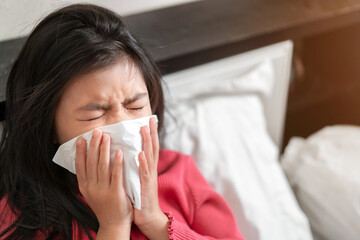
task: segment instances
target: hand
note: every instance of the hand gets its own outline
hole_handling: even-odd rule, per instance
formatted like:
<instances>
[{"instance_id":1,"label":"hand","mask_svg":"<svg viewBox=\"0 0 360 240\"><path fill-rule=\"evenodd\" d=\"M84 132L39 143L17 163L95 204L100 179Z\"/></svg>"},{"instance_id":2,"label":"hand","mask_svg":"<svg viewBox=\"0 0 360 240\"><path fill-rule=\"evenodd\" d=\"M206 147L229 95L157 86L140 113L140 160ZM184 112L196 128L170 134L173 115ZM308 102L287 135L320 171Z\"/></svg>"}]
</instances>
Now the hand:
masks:
<instances>
[{"instance_id":1,"label":"hand","mask_svg":"<svg viewBox=\"0 0 360 240\"><path fill-rule=\"evenodd\" d=\"M168 220L167 216L163 213L159 206L157 178L157 167L159 155L159 142L158 138L157 125L153 117L150 120L150 133L147 126L142 127L141 133L143 141L143 151L139 153L139 171L141 186L141 210L134 209L134 222L142 232L146 236L150 239L168 239L168 231L167 233Z\"/></svg>"},{"instance_id":2,"label":"hand","mask_svg":"<svg viewBox=\"0 0 360 240\"><path fill-rule=\"evenodd\" d=\"M84 197L88 204L95 214L99 222L99 233L115 233L118 235L122 231L126 231L126 235L120 234L126 237L130 232L132 221L132 207L123 187L123 156L121 151L117 150L114 161L112 172L110 166L110 136L102 133L100 129L95 129L91 140L89 149L86 155L86 141L81 137L77 140L76 149L76 163L75 163L78 182L80 191Z\"/></svg>"}]
</instances>

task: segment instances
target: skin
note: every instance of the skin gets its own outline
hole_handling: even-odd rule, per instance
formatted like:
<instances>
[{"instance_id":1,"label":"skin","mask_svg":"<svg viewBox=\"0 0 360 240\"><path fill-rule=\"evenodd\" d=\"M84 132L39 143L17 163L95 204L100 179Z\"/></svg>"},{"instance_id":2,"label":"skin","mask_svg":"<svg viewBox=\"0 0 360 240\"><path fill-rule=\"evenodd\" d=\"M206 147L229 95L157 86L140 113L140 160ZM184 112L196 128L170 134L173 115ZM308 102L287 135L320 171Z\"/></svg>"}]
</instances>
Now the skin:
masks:
<instances>
[{"instance_id":1,"label":"skin","mask_svg":"<svg viewBox=\"0 0 360 240\"><path fill-rule=\"evenodd\" d=\"M97 239L130 239L131 223L134 222L146 237L150 239L168 239L168 218L160 209L158 198L157 179L157 168L159 152L157 125L153 118L149 121L150 129L143 127L141 133L143 140L143 151L139 153L139 173L141 185L141 210L134 209L131 204L125 192L123 185L123 155L121 150L117 150L112 171L110 167L110 152L111 136L102 133L99 127L128 120L152 115L148 93L145 83L140 73L130 61L124 60L105 68L74 77L66 86L55 113L55 124L57 136L56 142L60 144L93 129L93 134L88 152L86 154L86 140L80 137L77 139L76 152L76 169L80 192L97 217L100 225L97 235Z\"/></svg>"}]
</instances>

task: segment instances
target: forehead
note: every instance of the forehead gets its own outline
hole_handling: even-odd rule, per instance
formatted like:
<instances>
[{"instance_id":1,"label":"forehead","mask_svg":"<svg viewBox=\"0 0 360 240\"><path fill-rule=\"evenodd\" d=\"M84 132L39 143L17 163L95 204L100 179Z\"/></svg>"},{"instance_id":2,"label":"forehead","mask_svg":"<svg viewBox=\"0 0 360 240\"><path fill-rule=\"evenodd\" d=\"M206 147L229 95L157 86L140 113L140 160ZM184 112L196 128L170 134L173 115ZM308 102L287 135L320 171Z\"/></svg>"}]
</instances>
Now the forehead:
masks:
<instances>
[{"instance_id":1,"label":"forehead","mask_svg":"<svg viewBox=\"0 0 360 240\"><path fill-rule=\"evenodd\" d=\"M146 91L146 85L144 80L140 71L136 65L129 61L122 61L106 67L82 74L76 76L71 79L65 87L61 98L74 98L86 95L94 95L105 96L111 94L111 95L118 94L132 94L133 91L141 90Z\"/></svg>"}]
</instances>

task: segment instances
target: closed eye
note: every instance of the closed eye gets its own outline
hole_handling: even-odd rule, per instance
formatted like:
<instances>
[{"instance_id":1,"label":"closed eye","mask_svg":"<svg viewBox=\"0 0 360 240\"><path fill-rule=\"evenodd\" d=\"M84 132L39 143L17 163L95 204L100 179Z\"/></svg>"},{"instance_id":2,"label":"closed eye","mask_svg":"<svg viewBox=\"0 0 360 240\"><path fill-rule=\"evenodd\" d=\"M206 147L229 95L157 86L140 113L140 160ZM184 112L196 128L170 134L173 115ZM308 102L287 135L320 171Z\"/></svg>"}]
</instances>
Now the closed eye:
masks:
<instances>
[{"instance_id":1,"label":"closed eye","mask_svg":"<svg viewBox=\"0 0 360 240\"><path fill-rule=\"evenodd\" d=\"M104 116L106 114L104 114L100 116L95 118L84 120L81 121L93 121L98 119Z\"/></svg>"},{"instance_id":2,"label":"closed eye","mask_svg":"<svg viewBox=\"0 0 360 240\"><path fill-rule=\"evenodd\" d=\"M143 109L145 107L139 107L137 108L126 108L129 110L134 110L134 111Z\"/></svg>"}]
</instances>

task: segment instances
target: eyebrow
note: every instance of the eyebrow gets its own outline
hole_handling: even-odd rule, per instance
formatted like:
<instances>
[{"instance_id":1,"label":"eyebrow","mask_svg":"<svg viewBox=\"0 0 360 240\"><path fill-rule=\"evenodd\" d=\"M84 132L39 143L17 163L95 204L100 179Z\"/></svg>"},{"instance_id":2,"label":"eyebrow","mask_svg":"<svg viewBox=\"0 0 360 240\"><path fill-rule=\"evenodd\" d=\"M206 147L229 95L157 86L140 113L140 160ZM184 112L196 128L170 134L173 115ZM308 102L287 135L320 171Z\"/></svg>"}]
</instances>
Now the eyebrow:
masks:
<instances>
[{"instance_id":1,"label":"eyebrow","mask_svg":"<svg viewBox=\"0 0 360 240\"><path fill-rule=\"evenodd\" d=\"M75 110L78 112L79 111L89 111L109 109L110 107L110 105L105 105L97 102L94 102L90 103ZM138 100L139 99L144 97L148 95L148 93L138 93L133 96L129 98L126 98L122 103L123 105L127 105L132 103Z\"/></svg>"},{"instance_id":2,"label":"eyebrow","mask_svg":"<svg viewBox=\"0 0 360 240\"><path fill-rule=\"evenodd\" d=\"M139 99L144 97L148 95L148 93L138 93L133 96L134 97L129 98L125 98L125 99L122 104L125 105L127 105L136 101Z\"/></svg>"}]
</instances>

